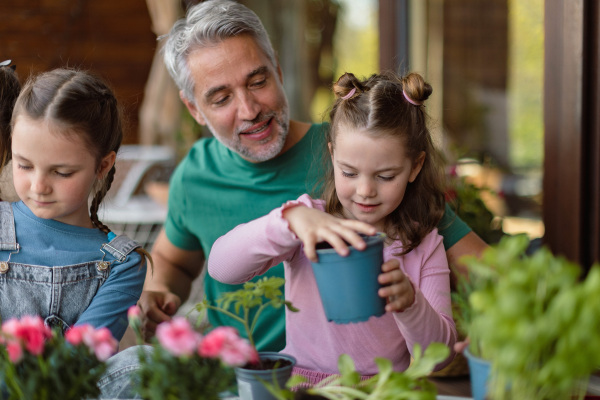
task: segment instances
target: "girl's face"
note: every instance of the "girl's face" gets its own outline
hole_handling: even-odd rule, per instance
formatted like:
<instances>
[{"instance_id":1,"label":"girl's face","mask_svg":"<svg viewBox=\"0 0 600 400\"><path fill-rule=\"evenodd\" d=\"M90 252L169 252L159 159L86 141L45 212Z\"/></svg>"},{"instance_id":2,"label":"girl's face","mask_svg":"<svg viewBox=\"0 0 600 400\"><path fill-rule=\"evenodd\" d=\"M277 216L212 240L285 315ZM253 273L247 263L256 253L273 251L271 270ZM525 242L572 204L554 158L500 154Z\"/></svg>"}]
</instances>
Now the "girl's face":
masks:
<instances>
[{"instance_id":1,"label":"girl's face","mask_svg":"<svg viewBox=\"0 0 600 400\"><path fill-rule=\"evenodd\" d=\"M402 139L390 136L372 137L363 130L341 128L337 135L335 149L329 144L334 169L335 185L338 197L344 209L345 217L362 221L373 225L380 231L384 230L386 217L396 209L402 201L408 183L414 181L421 169L425 156L424 151L415 162L407 157L404 144Z\"/></svg>"},{"instance_id":2,"label":"girl's face","mask_svg":"<svg viewBox=\"0 0 600 400\"><path fill-rule=\"evenodd\" d=\"M50 123L45 120L34 120L22 115L17 117L12 136L13 178L17 195L37 217L56 220L67 224L85 227L92 227L88 209L88 197L96 180L104 177L114 163L116 155L113 151L103 158L98 167L94 156L86 147L82 139L75 133L66 136L59 133L60 125Z\"/></svg>"}]
</instances>

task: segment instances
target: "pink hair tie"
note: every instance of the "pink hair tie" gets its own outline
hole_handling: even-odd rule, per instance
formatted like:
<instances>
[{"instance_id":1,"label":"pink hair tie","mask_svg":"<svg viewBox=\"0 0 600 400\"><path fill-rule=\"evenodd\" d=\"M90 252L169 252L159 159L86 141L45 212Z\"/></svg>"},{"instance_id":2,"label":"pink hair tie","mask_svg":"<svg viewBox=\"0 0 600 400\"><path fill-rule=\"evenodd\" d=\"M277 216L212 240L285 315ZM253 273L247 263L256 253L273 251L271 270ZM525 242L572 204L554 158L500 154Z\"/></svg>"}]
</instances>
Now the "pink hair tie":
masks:
<instances>
[{"instance_id":1,"label":"pink hair tie","mask_svg":"<svg viewBox=\"0 0 600 400\"><path fill-rule=\"evenodd\" d=\"M342 97L343 100L346 100L350 98L355 94L356 90L356 88L353 88L348 94Z\"/></svg>"},{"instance_id":2,"label":"pink hair tie","mask_svg":"<svg viewBox=\"0 0 600 400\"><path fill-rule=\"evenodd\" d=\"M416 106L420 106L424 103L422 102L414 101L414 100L410 98L404 90L403 89L403 94L406 100L410 103Z\"/></svg>"}]
</instances>

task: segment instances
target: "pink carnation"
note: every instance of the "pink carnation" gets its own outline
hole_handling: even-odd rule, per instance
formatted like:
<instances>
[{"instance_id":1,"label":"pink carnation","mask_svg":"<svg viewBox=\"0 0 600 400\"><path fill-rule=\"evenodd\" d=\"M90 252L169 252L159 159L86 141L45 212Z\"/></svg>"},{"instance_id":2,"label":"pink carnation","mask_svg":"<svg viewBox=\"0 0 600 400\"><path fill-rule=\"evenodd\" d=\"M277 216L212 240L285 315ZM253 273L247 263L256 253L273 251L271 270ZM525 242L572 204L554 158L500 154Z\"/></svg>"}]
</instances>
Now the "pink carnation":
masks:
<instances>
[{"instance_id":1,"label":"pink carnation","mask_svg":"<svg viewBox=\"0 0 600 400\"><path fill-rule=\"evenodd\" d=\"M90 335L94 328L88 324L83 325L75 326L67 330L65 334L65 338L67 342L75 346L76 346L83 342L84 338Z\"/></svg>"},{"instance_id":2,"label":"pink carnation","mask_svg":"<svg viewBox=\"0 0 600 400\"><path fill-rule=\"evenodd\" d=\"M16 338L20 327L20 322L19 320L15 318L11 318L3 323L1 329L4 334L9 337Z\"/></svg>"},{"instance_id":3,"label":"pink carnation","mask_svg":"<svg viewBox=\"0 0 600 400\"><path fill-rule=\"evenodd\" d=\"M20 343L16 340L8 340L5 345L9 358L12 363L17 363L22 359L23 355L23 349Z\"/></svg>"},{"instance_id":4,"label":"pink carnation","mask_svg":"<svg viewBox=\"0 0 600 400\"><path fill-rule=\"evenodd\" d=\"M141 316L141 312L140 308L136 305L134 305L129 308L127 313L128 317L128 321L129 319L131 322L132 319L139 320Z\"/></svg>"},{"instance_id":5,"label":"pink carnation","mask_svg":"<svg viewBox=\"0 0 600 400\"><path fill-rule=\"evenodd\" d=\"M109 329L105 327L95 330L94 334L93 343L93 349L95 353L97 358L101 361L105 361L116 352L118 346L118 342L112 335Z\"/></svg>"},{"instance_id":6,"label":"pink carnation","mask_svg":"<svg viewBox=\"0 0 600 400\"><path fill-rule=\"evenodd\" d=\"M39 316L24 316L20 320L14 319L10 319L2 325L2 332L15 339L22 342L27 351L34 355L40 355L43 351L46 340L52 336L51 329L47 327Z\"/></svg>"},{"instance_id":7,"label":"pink carnation","mask_svg":"<svg viewBox=\"0 0 600 400\"><path fill-rule=\"evenodd\" d=\"M193 330L191 325L186 318L178 316L173 318L171 321L162 323L157 326L156 332L156 336L159 342L167 351L176 356L188 356L194 353L201 338L201 335Z\"/></svg>"},{"instance_id":8,"label":"pink carnation","mask_svg":"<svg viewBox=\"0 0 600 400\"><path fill-rule=\"evenodd\" d=\"M223 326L215 329L206 335L198 347L199 354L204 357L215 358L219 358L225 363L232 366L242 366L249 362L253 363L258 361L258 354L248 341L240 337L236 329L232 327L227 327Z\"/></svg>"},{"instance_id":9,"label":"pink carnation","mask_svg":"<svg viewBox=\"0 0 600 400\"><path fill-rule=\"evenodd\" d=\"M98 360L105 361L117 351L118 342L114 338L108 328L104 327L97 329L87 323L83 325L75 326L71 328L66 332L65 337L66 341L76 346L83 342L90 350L94 352Z\"/></svg>"}]
</instances>

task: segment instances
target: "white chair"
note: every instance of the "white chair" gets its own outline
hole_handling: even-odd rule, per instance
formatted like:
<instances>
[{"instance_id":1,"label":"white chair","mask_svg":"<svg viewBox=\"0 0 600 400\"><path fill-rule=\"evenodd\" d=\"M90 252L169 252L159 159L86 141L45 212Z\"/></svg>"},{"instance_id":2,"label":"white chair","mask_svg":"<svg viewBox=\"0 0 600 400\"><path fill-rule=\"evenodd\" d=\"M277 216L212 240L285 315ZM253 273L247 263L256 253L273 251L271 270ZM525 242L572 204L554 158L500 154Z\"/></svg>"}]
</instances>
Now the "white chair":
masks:
<instances>
[{"instance_id":1,"label":"white chair","mask_svg":"<svg viewBox=\"0 0 600 400\"><path fill-rule=\"evenodd\" d=\"M144 190L144 184L149 180L158 178L164 180L169 177L175 165L175 153L172 148L165 146L122 145L117 156L115 179L99 211L99 218L105 224L116 234L125 234L142 245L146 250L150 250L164 222L167 212L166 205L161 204L148 195Z\"/></svg>"}]
</instances>

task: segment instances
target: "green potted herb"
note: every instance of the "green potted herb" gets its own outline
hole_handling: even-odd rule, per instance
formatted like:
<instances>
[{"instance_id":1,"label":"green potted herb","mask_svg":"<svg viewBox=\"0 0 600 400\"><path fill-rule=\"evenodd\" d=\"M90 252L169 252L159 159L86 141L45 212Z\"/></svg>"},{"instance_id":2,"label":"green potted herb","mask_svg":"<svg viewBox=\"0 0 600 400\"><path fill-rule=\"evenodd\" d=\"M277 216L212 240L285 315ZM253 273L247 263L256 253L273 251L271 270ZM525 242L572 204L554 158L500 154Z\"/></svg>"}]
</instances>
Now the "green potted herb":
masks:
<instances>
[{"instance_id":1,"label":"green potted herb","mask_svg":"<svg viewBox=\"0 0 600 400\"><path fill-rule=\"evenodd\" d=\"M490 373L487 392L490 399L570 399L576 396L583 398L589 377L600 365L600 305L600 265L593 265L585 278L579 266L542 248L530 256L524 255L530 240L525 235L502 238L500 242L486 250L480 258L467 257L462 260L469 268L469 283L471 291L468 296L467 311L471 314L463 314L462 322L470 338L469 353L490 362Z\"/></svg>"},{"instance_id":2,"label":"green potted herb","mask_svg":"<svg viewBox=\"0 0 600 400\"><path fill-rule=\"evenodd\" d=\"M213 305L206 300L195 305L195 309L202 313L209 308L227 315L240 322L244 328L251 345L255 347L253 335L254 328L261 312L267 307L279 308L284 306L293 312L297 311L290 302L285 300L283 293L281 289L285 282L284 278L272 277L264 277L255 282L246 282L241 289L223 294ZM264 384L270 382L282 386L288 380L291 375L292 368L295 364L295 358L287 354L272 352L259 352L259 363L250 363L241 367L235 368L239 394L241 400L263 400L274 399L266 388ZM250 317L252 310L256 310L252 319ZM204 315L200 315L198 319L202 319ZM232 307L235 312L230 311Z\"/></svg>"},{"instance_id":3,"label":"green potted herb","mask_svg":"<svg viewBox=\"0 0 600 400\"><path fill-rule=\"evenodd\" d=\"M447 346L441 343L431 343L423 354L419 344L414 345L414 359L408 369L402 372L393 371L390 360L383 358L375 358L379 373L365 380L361 380L360 374L356 371L354 361L346 354L342 354L339 358L338 363L339 375L330 376L312 387L299 389L306 380L303 376L294 376L287 383L285 388L280 388L273 385L268 385L269 389L278 400L322 399L339 400L353 400L357 399L372 400L394 400L407 399L436 400L437 387L426 378L435 366L447 358L449 354L449 350Z\"/></svg>"}]
</instances>

